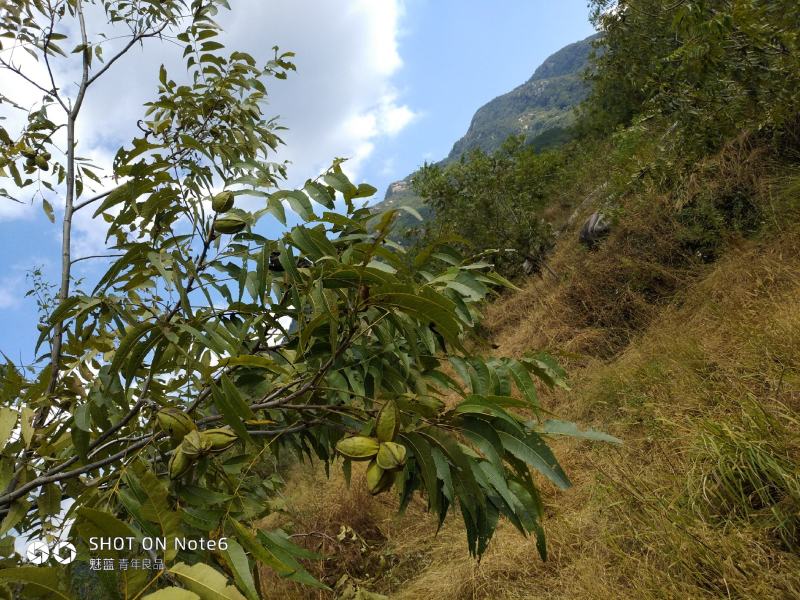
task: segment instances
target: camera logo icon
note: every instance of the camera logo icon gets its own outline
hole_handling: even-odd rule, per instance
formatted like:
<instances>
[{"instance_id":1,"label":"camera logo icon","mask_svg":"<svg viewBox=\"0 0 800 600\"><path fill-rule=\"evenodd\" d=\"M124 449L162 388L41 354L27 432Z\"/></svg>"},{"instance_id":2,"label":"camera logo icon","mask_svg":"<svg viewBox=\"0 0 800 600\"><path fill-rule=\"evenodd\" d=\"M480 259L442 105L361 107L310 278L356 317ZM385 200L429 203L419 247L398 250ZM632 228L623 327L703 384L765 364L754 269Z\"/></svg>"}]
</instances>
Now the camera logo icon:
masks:
<instances>
[{"instance_id":1,"label":"camera logo icon","mask_svg":"<svg viewBox=\"0 0 800 600\"><path fill-rule=\"evenodd\" d=\"M61 564L68 564L74 561L77 555L76 547L69 542L59 542L51 549L46 542L39 540L28 543L26 550L26 556L28 561L36 565L41 565L47 562L51 557Z\"/></svg>"},{"instance_id":2,"label":"camera logo icon","mask_svg":"<svg viewBox=\"0 0 800 600\"><path fill-rule=\"evenodd\" d=\"M27 544L26 554L28 561L34 564L40 565L45 563L49 560L50 554L50 550L47 544L42 541L34 541Z\"/></svg>"}]
</instances>

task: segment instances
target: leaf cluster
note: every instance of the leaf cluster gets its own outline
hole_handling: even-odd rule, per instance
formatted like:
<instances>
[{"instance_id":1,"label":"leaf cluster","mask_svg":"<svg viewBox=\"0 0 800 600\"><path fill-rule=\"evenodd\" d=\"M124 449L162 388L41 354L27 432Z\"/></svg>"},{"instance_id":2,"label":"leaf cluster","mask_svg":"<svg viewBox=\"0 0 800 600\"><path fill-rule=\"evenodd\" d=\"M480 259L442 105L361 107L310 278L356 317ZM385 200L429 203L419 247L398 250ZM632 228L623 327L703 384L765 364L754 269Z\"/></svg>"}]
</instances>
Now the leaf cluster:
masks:
<instances>
[{"instance_id":1,"label":"leaf cluster","mask_svg":"<svg viewBox=\"0 0 800 600\"><path fill-rule=\"evenodd\" d=\"M543 215L549 199L559 180L565 163L563 154L556 151L539 153L520 137L510 137L495 153L487 154L480 150L471 151L459 161L444 165L426 164L411 177L414 189L432 210L433 215L422 234L422 240L447 240L463 251L476 253L492 250L496 253L495 261L499 271L508 276L519 274L525 261L539 269L554 240L552 228Z\"/></svg>"},{"instance_id":2,"label":"leaf cluster","mask_svg":"<svg viewBox=\"0 0 800 600\"><path fill-rule=\"evenodd\" d=\"M591 4L595 23L604 35L597 45L596 67L591 74L592 92L584 107L582 125L587 130L610 131L620 124L629 125L635 117L658 116L675 127L674 135L681 137L682 152L697 155L719 148L720 144L742 129L778 131L793 124L800 109L800 61L800 13L796 2L784 0L770 2L687 0L630 0L616 4L605 0L594 0Z\"/></svg>"}]
</instances>

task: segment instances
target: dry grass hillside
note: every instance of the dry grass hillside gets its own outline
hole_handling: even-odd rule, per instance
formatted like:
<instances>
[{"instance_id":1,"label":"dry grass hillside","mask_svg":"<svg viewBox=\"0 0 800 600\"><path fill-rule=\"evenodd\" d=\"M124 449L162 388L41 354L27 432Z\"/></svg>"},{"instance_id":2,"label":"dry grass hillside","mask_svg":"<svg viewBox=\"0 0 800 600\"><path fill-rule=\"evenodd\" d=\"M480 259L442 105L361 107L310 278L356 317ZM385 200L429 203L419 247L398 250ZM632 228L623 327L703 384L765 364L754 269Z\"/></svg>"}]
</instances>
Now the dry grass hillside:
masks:
<instances>
[{"instance_id":1,"label":"dry grass hillside","mask_svg":"<svg viewBox=\"0 0 800 600\"><path fill-rule=\"evenodd\" d=\"M480 564L469 557L460 520L452 516L435 537L435 520L415 504L398 517L394 497L369 497L356 471L349 489L335 467L329 480L320 469L297 467L284 492L287 511L270 519L294 532L296 539L332 557L310 566L336 593L302 589L264 573L261 584L267 598L355 598L440 599L751 598L800 598L800 308L800 229L794 208L800 188L796 176L757 176L740 161L735 166L759 206L764 224L757 234L746 237L730 236L714 260L688 253L668 199L645 195L633 200L610 238L594 253L575 244L574 230L566 231L550 263L556 274L528 280L520 291L506 294L487 308L485 326L497 354L518 355L530 350L550 349L569 370L572 389L548 394L545 404L557 416L610 432L625 441L621 447L591 442L555 441L554 446L575 487L562 493L544 483L549 561L539 560L533 540L525 540L509 524L502 524ZM713 176L693 183L704 193L722 195L735 177L729 171L721 181L718 170L734 169L718 159Z\"/></svg>"}]
</instances>

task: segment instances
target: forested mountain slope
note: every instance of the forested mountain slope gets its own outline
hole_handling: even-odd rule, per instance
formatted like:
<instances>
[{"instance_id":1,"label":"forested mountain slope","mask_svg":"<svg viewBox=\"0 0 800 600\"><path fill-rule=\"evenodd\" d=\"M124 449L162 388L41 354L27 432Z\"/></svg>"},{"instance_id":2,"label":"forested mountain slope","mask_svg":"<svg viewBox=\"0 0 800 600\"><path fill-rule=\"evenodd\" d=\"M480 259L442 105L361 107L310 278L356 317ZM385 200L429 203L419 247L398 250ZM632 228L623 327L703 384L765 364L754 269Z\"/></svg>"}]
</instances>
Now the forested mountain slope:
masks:
<instances>
[{"instance_id":1,"label":"forested mountain slope","mask_svg":"<svg viewBox=\"0 0 800 600\"><path fill-rule=\"evenodd\" d=\"M536 70L530 79L513 90L494 99L477 110L466 134L455 143L446 160L457 160L464 153L477 147L488 153L497 149L509 136L522 134L528 142L544 147L552 145L567 136L564 130L574 122L574 107L584 99L587 93L587 85L583 75L589 64L592 44L599 36L595 35L581 41L568 45L546 59ZM547 138L543 134L549 131L551 135Z\"/></svg>"},{"instance_id":2,"label":"forested mountain slope","mask_svg":"<svg viewBox=\"0 0 800 600\"><path fill-rule=\"evenodd\" d=\"M465 135L454 143L452 150L441 162L446 163L458 160L464 153L477 149L487 152L496 151L510 135L522 135L527 143L538 149L557 146L568 140L570 136L568 129L575 121L574 109L586 96L589 89L583 75L589 65L589 59L594 42L599 36L595 35L581 41L568 45L547 58L535 71L530 79L513 90L492 100L477 110ZM390 184L383 201L372 207L377 212L400 206L409 206L417 210L426 218L431 212L411 187L411 174L403 179ZM416 222L413 217L400 215L397 231L413 226Z\"/></svg>"}]
</instances>

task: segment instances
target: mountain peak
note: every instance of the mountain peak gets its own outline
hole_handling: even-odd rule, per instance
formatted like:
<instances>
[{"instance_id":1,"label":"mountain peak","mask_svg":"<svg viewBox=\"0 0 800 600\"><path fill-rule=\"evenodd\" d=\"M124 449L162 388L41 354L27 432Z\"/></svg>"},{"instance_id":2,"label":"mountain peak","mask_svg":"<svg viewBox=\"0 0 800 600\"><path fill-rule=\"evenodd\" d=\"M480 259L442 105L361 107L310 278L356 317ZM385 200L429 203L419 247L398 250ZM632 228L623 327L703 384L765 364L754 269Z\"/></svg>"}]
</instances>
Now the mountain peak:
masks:
<instances>
[{"instance_id":1,"label":"mountain peak","mask_svg":"<svg viewBox=\"0 0 800 600\"><path fill-rule=\"evenodd\" d=\"M523 134L528 142L534 142L537 136L552 130L564 130L573 123L573 108L585 98L588 91L583 74L588 65L593 43L600 35L596 34L581 41L568 45L550 56L537 68L529 80L511 91L492 100L477 110L466 134L454 144L446 160L456 160L463 154L477 147L488 153L494 150L511 135ZM540 146L552 145L552 141L548 141Z\"/></svg>"},{"instance_id":2,"label":"mountain peak","mask_svg":"<svg viewBox=\"0 0 800 600\"><path fill-rule=\"evenodd\" d=\"M593 42L600 38L602 34L598 33L583 40L568 45L548 57L535 71L527 83L566 75L579 74L588 66L589 53Z\"/></svg>"},{"instance_id":3,"label":"mountain peak","mask_svg":"<svg viewBox=\"0 0 800 600\"><path fill-rule=\"evenodd\" d=\"M472 119L467 133L455 143L445 162L459 159L461 155L475 148L479 148L487 153L495 150L511 135L524 135L527 141L538 148L545 148L563 143L569 136L568 129L574 119L574 107L586 97L588 90L583 75L588 65L594 42L602 34L596 34L583 40L568 45L548 57L534 72L530 79L509 92L490 101L478 109ZM383 202L375 205L374 210L379 211L400 205L410 205L427 215L427 210L421 198L416 196L410 186L410 175L402 180L392 183L388 188Z\"/></svg>"}]
</instances>

